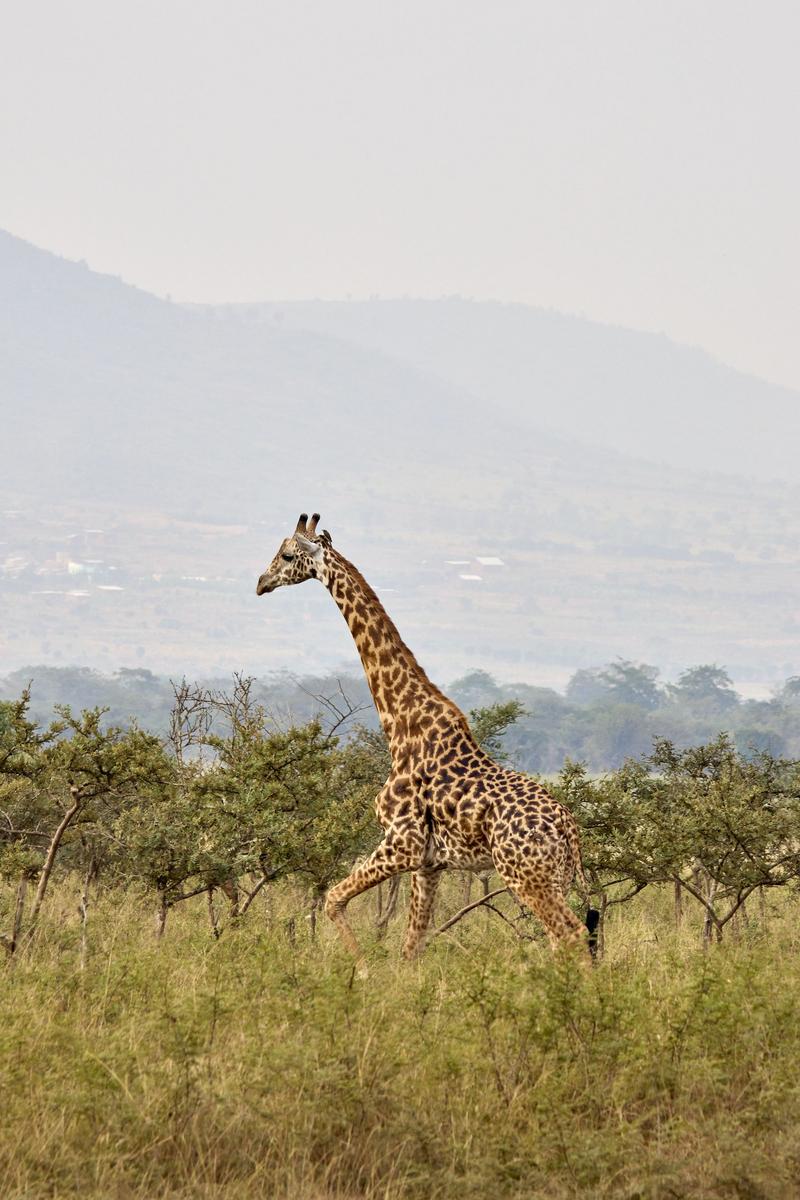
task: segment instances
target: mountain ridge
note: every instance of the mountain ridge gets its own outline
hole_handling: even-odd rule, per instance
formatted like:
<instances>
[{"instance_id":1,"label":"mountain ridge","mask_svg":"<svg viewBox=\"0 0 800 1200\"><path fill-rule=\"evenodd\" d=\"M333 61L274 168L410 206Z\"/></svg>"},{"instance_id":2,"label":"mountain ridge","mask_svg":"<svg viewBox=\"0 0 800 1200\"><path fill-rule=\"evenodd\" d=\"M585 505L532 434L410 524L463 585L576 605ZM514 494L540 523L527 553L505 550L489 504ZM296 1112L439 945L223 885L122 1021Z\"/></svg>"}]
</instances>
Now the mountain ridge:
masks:
<instances>
[{"instance_id":1,"label":"mountain ridge","mask_svg":"<svg viewBox=\"0 0 800 1200\"><path fill-rule=\"evenodd\" d=\"M795 480L795 458L800 446L800 392L735 369L698 346L682 345L662 334L635 330L518 303L447 298L440 300L405 300L264 302L258 305L214 306L217 312L238 310L260 315L263 322L334 334L364 347L377 348L412 366L422 367L490 402L495 402L528 425L567 435L576 431L608 449L685 468Z\"/></svg>"},{"instance_id":2,"label":"mountain ridge","mask_svg":"<svg viewBox=\"0 0 800 1200\"><path fill-rule=\"evenodd\" d=\"M576 669L620 656L659 663L667 672L700 661L724 661L737 681L770 683L800 672L795 586L800 538L798 485L695 470L671 460L665 467L592 439L592 428L540 429L535 407L519 412L516 398L530 385L523 373L506 407L481 384L473 389L442 369L468 340L462 326L414 362L324 329L297 327L259 311L190 310L6 236L0 237L0 398L6 453L0 488L0 674L33 661L225 674L231 665L312 672L352 662L353 650L339 619L312 588L256 602L252 583L302 509L319 508L342 550L368 574L419 657L438 678L456 678L471 666L559 685ZM571 358L563 364L564 377L584 378ZM399 330L415 349L415 325Z\"/></svg>"}]
</instances>

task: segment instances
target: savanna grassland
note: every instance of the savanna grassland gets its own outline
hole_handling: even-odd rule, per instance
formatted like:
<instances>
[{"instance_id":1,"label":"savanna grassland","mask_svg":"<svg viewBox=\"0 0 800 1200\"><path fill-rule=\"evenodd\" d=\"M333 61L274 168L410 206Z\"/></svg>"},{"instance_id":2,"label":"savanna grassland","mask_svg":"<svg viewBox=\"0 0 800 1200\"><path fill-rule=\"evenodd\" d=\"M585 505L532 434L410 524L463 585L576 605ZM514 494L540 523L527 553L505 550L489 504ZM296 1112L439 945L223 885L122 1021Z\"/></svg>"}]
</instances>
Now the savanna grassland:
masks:
<instances>
[{"instance_id":1,"label":"savanna grassland","mask_svg":"<svg viewBox=\"0 0 800 1200\"><path fill-rule=\"evenodd\" d=\"M429 948L414 965L399 960L407 884L383 883L349 909L370 963L369 978L361 980L320 912L324 894L381 838L371 803L389 767L381 734L362 727L340 736L356 712L342 696L325 698L327 720L282 728L256 700L251 681L238 676L230 693L177 685L168 737L109 723L102 709L58 709L49 725L32 718L29 692L0 705L0 1197L4 1200L395 1200L743 1198L777 1200L800 1195L800 765L761 750L740 751L726 735L684 750L661 738L650 753L601 776L570 760L547 784L577 817L591 895L600 915L597 966L577 950L552 953L533 919L492 881L453 872L442 881ZM475 740L502 761L520 706L512 700L470 712Z\"/></svg>"},{"instance_id":2,"label":"savanna grassland","mask_svg":"<svg viewBox=\"0 0 800 1200\"><path fill-rule=\"evenodd\" d=\"M509 927L496 914L478 908L432 942L422 960L411 966L398 961L401 920L393 920L382 943L373 936L374 897L353 905L357 925L370 948L370 977L360 981L327 927L299 917L303 896L287 884L261 893L242 922L212 938L203 896L176 907L162 939L154 938L150 912L132 892L101 891L90 910L88 949L81 954L78 883L53 891L32 943L15 955L2 977L0 1193L9 1200L73 1196L139 1200L164 1197L319 1200L331 1197L793 1197L800 1188L800 939L797 896L777 891L717 944L703 950L697 913L688 912L676 930L670 891L654 886L607 916L605 960L593 971L550 951L528 920ZM447 879L436 917L439 924L463 902L463 882ZM514 918L506 898L497 902Z\"/></svg>"}]
</instances>

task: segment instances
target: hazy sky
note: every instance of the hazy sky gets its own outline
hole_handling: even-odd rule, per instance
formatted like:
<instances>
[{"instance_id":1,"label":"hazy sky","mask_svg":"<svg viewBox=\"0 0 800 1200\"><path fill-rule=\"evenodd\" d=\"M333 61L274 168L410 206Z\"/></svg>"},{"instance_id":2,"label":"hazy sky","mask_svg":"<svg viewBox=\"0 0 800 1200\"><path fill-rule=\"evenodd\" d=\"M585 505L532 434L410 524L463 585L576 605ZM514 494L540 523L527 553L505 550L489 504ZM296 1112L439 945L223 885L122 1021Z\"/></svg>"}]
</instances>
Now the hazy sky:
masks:
<instances>
[{"instance_id":1,"label":"hazy sky","mask_svg":"<svg viewBox=\"0 0 800 1200\"><path fill-rule=\"evenodd\" d=\"M701 344L741 368L800 388L800 182L799 93L800 8L796 4L723 0L586 0L486 0L226 0L29 0L4 7L0 62L0 226L49 249L176 299L215 301L278 298L459 294L540 304Z\"/></svg>"}]
</instances>

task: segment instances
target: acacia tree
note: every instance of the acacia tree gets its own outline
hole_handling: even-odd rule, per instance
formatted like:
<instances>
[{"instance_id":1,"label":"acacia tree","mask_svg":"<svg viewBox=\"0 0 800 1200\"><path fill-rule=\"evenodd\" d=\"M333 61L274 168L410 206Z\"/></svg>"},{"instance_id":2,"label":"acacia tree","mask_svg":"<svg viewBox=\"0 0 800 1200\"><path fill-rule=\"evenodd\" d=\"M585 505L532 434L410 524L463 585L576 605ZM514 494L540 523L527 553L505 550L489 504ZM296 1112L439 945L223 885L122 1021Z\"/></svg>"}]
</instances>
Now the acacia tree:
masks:
<instances>
[{"instance_id":1,"label":"acacia tree","mask_svg":"<svg viewBox=\"0 0 800 1200\"><path fill-rule=\"evenodd\" d=\"M253 721L246 729L236 728L230 738L209 738L218 755L215 766L197 777L193 791L195 807L216 855L217 878L223 871L237 877L249 874L259 883L292 876L309 888L314 912L327 887L378 837L372 803L376 791L375 762L370 746L357 739L344 746L324 732L318 722L273 733ZM240 915L252 895L251 891L234 915Z\"/></svg>"},{"instance_id":2,"label":"acacia tree","mask_svg":"<svg viewBox=\"0 0 800 1200\"><path fill-rule=\"evenodd\" d=\"M242 866L240 850L249 835L244 823L237 826L226 803L227 789L215 790L212 783L229 761L244 762L248 754L248 742L261 717L250 705L251 680L236 675L232 694L213 693L196 684L173 683L173 705L166 742L162 750L169 767L159 788L140 795L118 815L113 831L118 850L117 870L121 879L141 885L156 898L156 936L162 938L171 908L206 891L215 934L220 932L212 898L215 887L227 890L235 913L242 901L235 881ZM211 733L214 716L227 720L228 736L223 738ZM203 749L211 748L212 760L204 759Z\"/></svg>"},{"instance_id":3,"label":"acacia tree","mask_svg":"<svg viewBox=\"0 0 800 1200\"><path fill-rule=\"evenodd\" d=\"M25 919L25 938L31 940L53 875L58 865L81 872L82 960L85 956L89 885L103 866L108 866L118 852L112 830L117 814L146 790L163 787L169 768L159 739L136 728L124 729L103 726L104 709L92 709L76 717L68 707L58 708L58 719L42 731L28 717L30 694L26 691L17 703L5 707L0 756L0 792L3 798L3 873L20 870L13 927L5 946L12 952L18 946ZM27 882L37 881L29 910L25 913Z\"/></svg>"},{"instance_id":4,"label":"acacia tree","mask_svg":"<svg viewBox=\"0 0 800 1200\"><path fill-rule=\"evenodd\" d=\"M311 894L313 920L322 893L378 837L371 802L382 780L375 780L383 755L373 736L364 730L344 745L318 721L285 730L276 729L262 706L253 701L252 679L237 674L230 692L207 692L183 681L175 687L175 711L169 735L172 769L167 786L125 808L113 829L120 850L118 868L126 880L137 880L157 895L157 935L162 936L172 906L206 891L214 935L221 932L213 897L216 888L225 889L231 900L230 917L241 918L267 882L293 877ZM341 712L350 716L355 710L343 700ZM205 758L197 757L197 748L206 748Z\"/></svg>"},{"instance_id":5,"label":"acacia tree","mask_svg":"<svg viewBox=\"0 0 800 1200\"><path fill-rule=\"evenodd\" d=\"M725 927L757 888L784 886L800 878L800 766L766 753L745 757L738 752L728 736L724 734L706 745L679 751L669 741L658 740L650 763L661 773L667 805L658 813L664 832L669 831L670 874L677 884L697 900L705 910L704 938L707 943L713 932L720 941Z\"/></svg>"},{"instance_id":6,"label":"acacia tree","mask_svg":"<svg viewBox=\"0 0 800 1200\"><path fill-rule=\"evenodd\" d=\"M785 885L800 878L800 771L797 764L762 754L744 758L725 734L707 745L679 751L668 740L659 740L650 756L625 762L621 768L599 779L590 779L583 765L567 763L555 792L572 810L580 826L584 867L599 898L601 915L614 905L627 902L651 883L673 883L678 900L684 891L701 905L704 915L704 944L714 935L721 941L724 929L755 889Z\"/></svg>"},{"instance_id":7,"label":"acacia tree","mask_svg":"<svg viewBox=\"0 0 800 1200\"><path fill-rule=\"evenodd\" d=\"M505 735L519 720L526 710L522 703L514 698L471 710L469 714L469 720L472 733L479 745L497 761L504 764L509 763L510 755L505 742Z\"/></svg>"},{"instance_id":8,"label":"acacia tree","mask_svg":"<svg viewBox=\"0 0 800 1200\"><path fill-rule=\"evenodd\" d=\"M628 759L615 771L596 779L590 777L585 765L568 760L552 789L555 796L571 810L579 826L584 870L591 889L598 899L599 922L597 930L598 954L602 956L605 940L605 919L609 908L629 902L650 884L664 878L667 868L663 861L663 842L659 822L653 823L653 814L658 813L663 789L662 781L653 775L646 760Z\"/></svg>"},{"instance_id":9,"label":"acacia tree","mask_svg":"<svg viewBox=\"0 0 800 1200\"><path fill-rule=\"evenodd\" d=\"M13 956L20 940L29 886L42 869L43 857L52 837L47 831L51 813L38 785L44 773L43 749L58 735L60 726L54 725L43 732L29 717L30 689L26 688L17 701L0 703L0 874L4 880L16 883L9 933L1 938L6 951Z\"/></svg>"}]
</instances>

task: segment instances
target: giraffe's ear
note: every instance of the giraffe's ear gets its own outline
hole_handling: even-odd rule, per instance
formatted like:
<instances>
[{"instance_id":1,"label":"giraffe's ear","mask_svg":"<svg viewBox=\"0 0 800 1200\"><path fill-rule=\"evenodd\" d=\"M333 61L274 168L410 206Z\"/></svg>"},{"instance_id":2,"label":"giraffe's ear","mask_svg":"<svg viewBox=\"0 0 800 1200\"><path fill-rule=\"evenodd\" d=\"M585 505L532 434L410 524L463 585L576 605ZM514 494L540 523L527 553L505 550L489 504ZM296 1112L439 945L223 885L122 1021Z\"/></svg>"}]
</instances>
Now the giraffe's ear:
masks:
<instances>
[{"instance_id":1,"label":"giraffe's ear","mask_svg":"<svg viewBox=\"0 0 800 1200\"><path fill-rule=\"evenodd\" d=\"M317 560L321 559L324 548L322 544L309 539L299 532L295 532L294 538L299 547L305 552L310 555L312 559Z\"/></svg>"}]
</instances>

